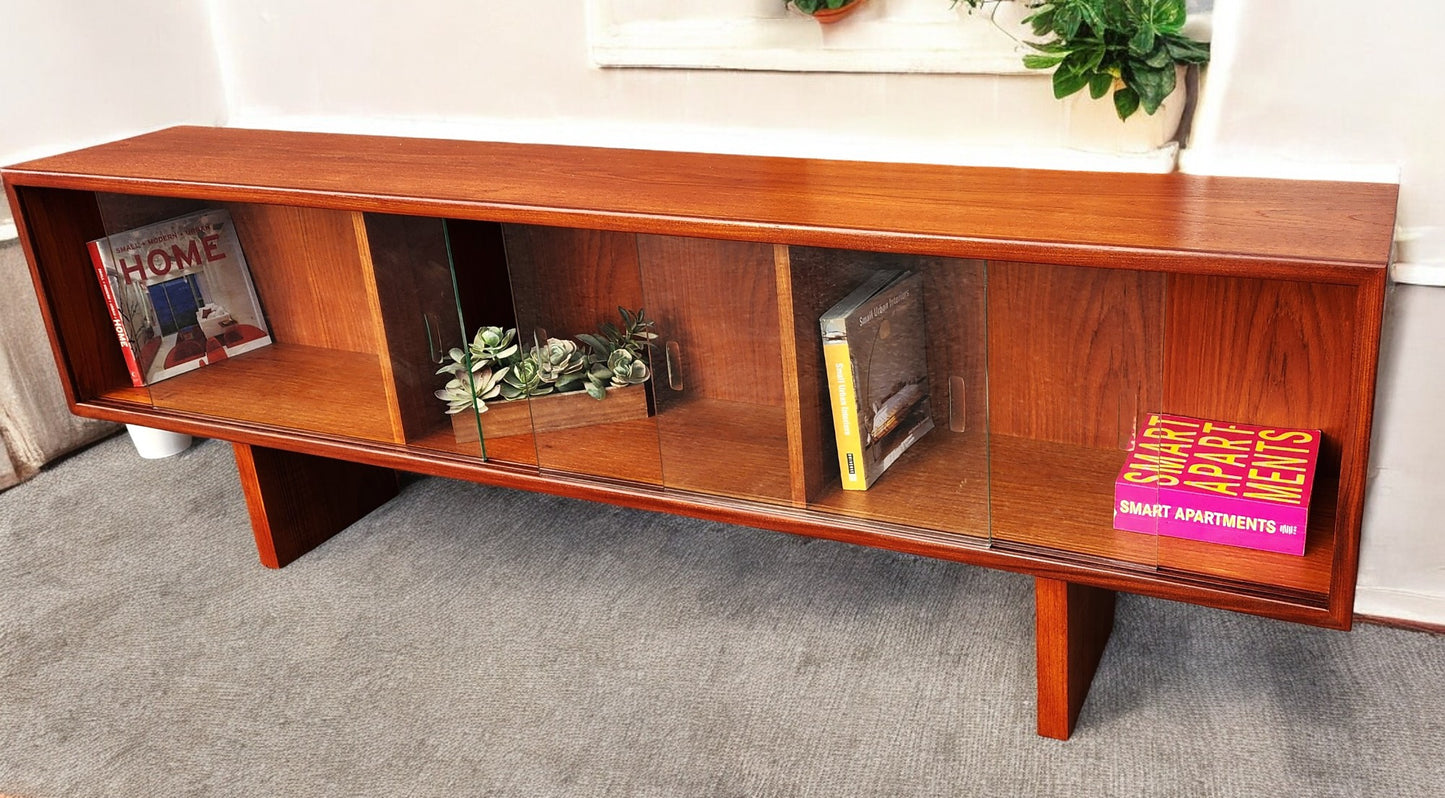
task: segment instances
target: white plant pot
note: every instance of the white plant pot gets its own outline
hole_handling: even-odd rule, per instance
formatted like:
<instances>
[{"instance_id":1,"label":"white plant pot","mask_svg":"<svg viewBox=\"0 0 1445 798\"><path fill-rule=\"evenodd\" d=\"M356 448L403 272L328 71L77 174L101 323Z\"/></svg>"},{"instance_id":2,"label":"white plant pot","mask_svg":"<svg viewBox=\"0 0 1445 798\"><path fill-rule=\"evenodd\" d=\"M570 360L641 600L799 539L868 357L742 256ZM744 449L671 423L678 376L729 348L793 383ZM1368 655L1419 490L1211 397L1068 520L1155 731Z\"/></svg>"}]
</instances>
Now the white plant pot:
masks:
<instances>
[{"instance_id":1,"label":"white plant pot","mask_svg":"<svg viewBox=\"0 0 1445 798\"><path fill-rule=\"evenodd\" d=\"M1180 69L1175 89L1161 104L1153 115L1146 114L1142 108L1125 120L1120 120L1115 109L1111 91L1098 100L1093 99L1086 89L1067 98L1066 144L1071 148L1096 152L1119 153L1143 153L1158 150L1175 139L1187 102L1184 71Z\"/></svg>"},{"instance_id":2,"label":"white plant pot","mask_svg":"<svg viewBox=\"0 0 1445 798\"><path fill-rule=\"evenodd\" d=\"M146 459L157 459L169 457L179 453L189 447L192 442L192 436L185 434L128 424L126 424L127 431L139 455Z\"/></svg>"}]
</instances>

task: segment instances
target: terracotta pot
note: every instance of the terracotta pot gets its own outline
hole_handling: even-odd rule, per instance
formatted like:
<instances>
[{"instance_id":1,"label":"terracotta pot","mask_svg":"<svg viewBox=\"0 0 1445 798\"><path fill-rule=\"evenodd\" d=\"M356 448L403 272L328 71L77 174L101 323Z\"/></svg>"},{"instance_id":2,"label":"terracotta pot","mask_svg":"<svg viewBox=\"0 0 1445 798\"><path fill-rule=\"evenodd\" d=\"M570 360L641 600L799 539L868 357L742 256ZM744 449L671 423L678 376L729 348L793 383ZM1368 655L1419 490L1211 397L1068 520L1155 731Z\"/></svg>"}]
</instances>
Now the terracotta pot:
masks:
<instances>
[{"instance_id":1,"label":"terracotta pot","mask_svg":"<svg viewBox=\"0 0 1445 798\"><path fill-rule=\"evenodd\" d=\"M853 0L855 1L835 9L830 9L826 8L813 12L812 15L820 24L832 24L837 22L859 8L866 4L867 0Z\"/></svg>"}]
</instances>

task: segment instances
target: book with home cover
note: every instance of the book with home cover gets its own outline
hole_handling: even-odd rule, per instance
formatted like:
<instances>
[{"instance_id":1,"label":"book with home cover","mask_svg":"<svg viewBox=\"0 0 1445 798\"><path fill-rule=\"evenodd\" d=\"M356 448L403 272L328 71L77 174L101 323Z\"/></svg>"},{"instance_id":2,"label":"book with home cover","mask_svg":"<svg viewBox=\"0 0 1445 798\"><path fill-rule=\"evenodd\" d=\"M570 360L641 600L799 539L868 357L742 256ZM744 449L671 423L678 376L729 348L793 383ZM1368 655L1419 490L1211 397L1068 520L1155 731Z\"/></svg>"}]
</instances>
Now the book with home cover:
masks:
<instances>
[{"instance_id":1,"label":"book with home cover","mask_svg":"<svg viewBox=\"0 0 1445 798\"><path fill-rule=\"evenodd\" d=\"M273 343L231 217L226 210L208 210L115 234L87 243L89 252L134 386L145 386Z\"/></svg>"},{"instance_id":2,"label":"book with home cover","mask_svg":"<svg viewBox=\"0 0 1445 798\"><path fill-rule=\"evenodd\" d=\"M820 318L824 356L843 489L864 490L871 486L908 448L934 427L929 405L922 276L910 271L884 270L875 273Z\"/></svg>"},{"instance_id":3,"label":"book with home cover","mask_svg":"<svg viewBox=\"0 0 1445 798\"><path fill-rule=\"evenodd\" d=\"M1134 439L1115 486L1114 528L1122 530L1170 536L1297 555L1305 551L1309 505L1321 438L1320 430L1260 426L1164 414L1152 414Z\"/></svg>"}]
</instances>

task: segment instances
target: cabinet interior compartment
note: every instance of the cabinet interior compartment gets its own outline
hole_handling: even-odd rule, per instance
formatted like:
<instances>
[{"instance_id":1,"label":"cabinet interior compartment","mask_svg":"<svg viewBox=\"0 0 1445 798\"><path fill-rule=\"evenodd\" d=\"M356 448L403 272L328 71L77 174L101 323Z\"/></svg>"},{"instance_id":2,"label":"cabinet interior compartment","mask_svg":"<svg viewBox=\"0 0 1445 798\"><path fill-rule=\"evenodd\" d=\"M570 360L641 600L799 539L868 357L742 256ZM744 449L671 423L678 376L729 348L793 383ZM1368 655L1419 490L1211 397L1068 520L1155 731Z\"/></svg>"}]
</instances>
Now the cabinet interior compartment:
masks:
<instances>
[{"instance_id":1,"label":"cabinet interior compartment","mask_svg":"<svg viewBox=\"0 0 1445 798\"><path fill-rule=\"evenodd\" d=\"M983 261L792 246L787 255L790 275L793 358L796 363L799 496L811 510L874 522L947 532L963 540L986 541L989 534L989 402L985 375L988 273ZM908 270L922 274L929 405L933 426L865 491L843 490L819 322L822 315L879 270Z\"/></svg>"},{"instance_id":2,"label":"cabinet interior compartment","mask_svg":"<svg viewBox=\"0 0 1445 798\"><path fill-rule=\"evenodd\" d=\"M997 261L989 263L988 375L991 437L992 538L995 545L1058 553L1150 569L1157 561L1158 537L1113 529L1113 486L1139 416L1160 409L1165 308L1165 278L1160 273Z\"/></svg>"},{"instance_id":3,"label":"cabinet interior compartment","mask_svg":"<svg viewBox=\"0 0 1445 798\"><path fill-rule=\"evenodd\" d=\"M707 493L777 504L789 504L792 495L787 405L785 399L775 248L770 244L642 234L636 239L648 315L656 320L659 337L653 350L658 431L663 483L667 489Z\"/></svg>"},{"instance_id":4,"label":"cabinet interior compartment","mask_svg":"<svg viewBox=\"0 0 1445 798\"><path fill-rule=\"evenodd\" d=\"M1359 287L1331 283L1177 274L1168 276L1163 404L1167 412L1198 417L1243 421L1247 423L1322 430L1322 439L1311 502L1305 554L1297 556L1162 537L1159 541L1159 569L1189 578L1235 584L1293 599L1323 604L1332 590L1340 534L1335 519L1351 493L1363 487L1342 483L1341 474L1353 425L1368 406L1365 398L1374 387L1359 380Z\"/></svg>"}]
</instances>

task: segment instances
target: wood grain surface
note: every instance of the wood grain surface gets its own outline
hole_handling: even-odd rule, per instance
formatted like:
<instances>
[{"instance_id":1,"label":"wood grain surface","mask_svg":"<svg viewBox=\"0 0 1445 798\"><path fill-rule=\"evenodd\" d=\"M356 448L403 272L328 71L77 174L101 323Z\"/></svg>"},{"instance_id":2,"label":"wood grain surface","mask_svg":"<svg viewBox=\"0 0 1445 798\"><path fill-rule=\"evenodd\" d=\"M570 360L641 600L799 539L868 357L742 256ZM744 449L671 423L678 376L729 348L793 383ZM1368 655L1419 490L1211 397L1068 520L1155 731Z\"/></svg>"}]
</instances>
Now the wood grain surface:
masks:
<instances>
[{"instance_id":1,"label":"wood grain surface","mask_svg":"<svg viewBox=\"0 0 1445 798\"><path fill-rule=\"evenodd\" d=\"M4 179L30 185L304 205L673 234L733 237L772 243L810 244L994 259L1170 270L1197 267L1199 256L1212 256L1211 271L1260 274L1260 269L1347 280L1352 270L1381 270L1390 257L1396 185L956 167L435 140L196 127L179 127L9 167Z\"/></svg>"},{"instance_id":2,"label":"wood grain surface","mask_svg":"<svg viewBox=\"0 0 1445 798\"><path fill-rule=\"evenodd\" d=\"M1127 590L1336 627L1349 626L1396 186L927 166L178 127L3 170L71 406L84 415L157 425L240 443L726 520L1015 570L1066 583ZM514 436L488 441L489 463L455 441L429 403L414 316L446 305L435 229L442 218L454 235L456 303L466 320L442 336L465 336L481 323L591 327L619 305L647 306L675 347L676 384L662 375L655 418L608 425L588 435ZM1324 429L1326 447L1304 558L1114 532L1109 519L1113 473L1136 418L1152 410ZM112 229L215 203L232 208L278 344L141 390L131 387L82 245ZM836 490L836 464L815 336L817 316L868 271L894 264L925 273L936 430L871 491L849 497ZM408 285L408 262L419 257L435 280Z\"/></svg>"}]
</instances>

